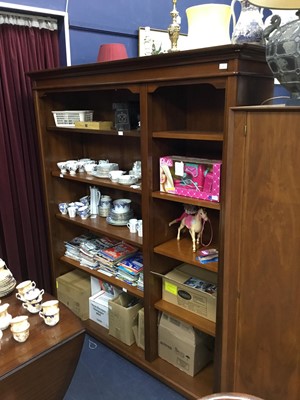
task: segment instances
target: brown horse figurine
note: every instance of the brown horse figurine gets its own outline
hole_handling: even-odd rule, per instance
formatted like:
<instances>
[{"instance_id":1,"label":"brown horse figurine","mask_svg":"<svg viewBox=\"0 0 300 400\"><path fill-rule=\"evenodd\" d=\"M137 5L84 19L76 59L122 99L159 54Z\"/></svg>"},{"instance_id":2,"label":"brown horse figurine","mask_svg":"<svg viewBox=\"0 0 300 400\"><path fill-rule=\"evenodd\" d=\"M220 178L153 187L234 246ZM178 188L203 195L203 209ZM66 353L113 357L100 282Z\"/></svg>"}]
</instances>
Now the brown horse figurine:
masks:
<instances>
[{"instance_id":1,"label":"brown horse figurine","mask_svg":"<svg viewBox=\"0 0 300 400\"><path fill-rule=\"evenodd\" d=\"M181 230L185 227L188 229L192 239L193 245L193 252L196 252L197 245L199 245L201 235L203 231L203 224L202 220L207 221L208 220L207 213L203 208L199 208L195 214L190 214L185 212L178 218L170 222L169 225L170 226L175 223L180 222L180 227L179 225L177 236L177 240L180 240L180 236Z\"/></svg>"}]
</instances>

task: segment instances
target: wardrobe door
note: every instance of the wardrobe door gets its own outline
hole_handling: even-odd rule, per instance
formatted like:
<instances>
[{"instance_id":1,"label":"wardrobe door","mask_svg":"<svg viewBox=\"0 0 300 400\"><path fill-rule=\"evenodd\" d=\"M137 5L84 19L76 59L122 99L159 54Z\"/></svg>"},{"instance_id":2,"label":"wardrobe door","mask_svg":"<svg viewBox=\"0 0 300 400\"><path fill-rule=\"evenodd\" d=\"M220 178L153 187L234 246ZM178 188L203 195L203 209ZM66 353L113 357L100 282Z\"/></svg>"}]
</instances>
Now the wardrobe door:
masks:
<instances>
[{"instance_id":1,"label":"wardrobe door","mask_svg":"<svg viewBox=\"0 0 300 400\"><path fill-rule=\"evenodd\" d=\"M232 110L230 114L229 130L232 135L228 142L228 153L232 160L232 167L227 169L226 193L236 190L228 199L225 210L225 235L228 245L225 249L225 258L224 262L226 297L223 316L229 321L223 333L226 344L223 351L223 366L225 375L222 384L224 390L249 393L270 400L299 400L300 386L300 367L299 360L300 352L299 329L300 307L300 272L299 268L300 250L300 185L299 128L300 118L299 109L261 107Z\"/></svg>"}]
</instances>

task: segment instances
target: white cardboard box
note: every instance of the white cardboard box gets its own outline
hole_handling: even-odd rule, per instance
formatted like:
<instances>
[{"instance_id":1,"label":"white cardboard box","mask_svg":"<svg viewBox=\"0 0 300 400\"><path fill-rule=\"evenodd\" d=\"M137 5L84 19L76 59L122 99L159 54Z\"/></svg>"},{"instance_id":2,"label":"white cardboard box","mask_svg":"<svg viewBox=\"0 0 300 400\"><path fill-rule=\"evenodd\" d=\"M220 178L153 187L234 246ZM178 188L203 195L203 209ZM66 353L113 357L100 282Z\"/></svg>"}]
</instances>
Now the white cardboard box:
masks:
<instances>
[{"instance_id":1,"label":"white cardboard box","mask_svg":"<svg viewBox=\"0 0 300 400\"><path fill-rule=\"evenodd\" d=\"M103 291L102 291L95 294L89 298L89 318L107 329L109 328L109 316L108 301L113 299L115 297L114 296Z\"/></svg>"},{"instance_id":2,"label":"white cardboard box","mask_svg":"<svg viewBox=\"0 0 300 400\"><path fill-rule=\"evenodd\" d=\"M213 348L214 338L202 332L196 330L191 326L168 315L169 314L162 313L158 328L158 353L160 357L186 373L191 376L195 375L211 361L213 357Z\"/></svg>"},{"instance_id":3,"label":"white cardboard box","mask_svg":"<svg viewBox=\"0 0 300 400\"><path fill-rule=\"evenodd\" d=\"M100 292L101 291L105 291L105 292L113 294L115 296L116 296L122 292L122 289L118 288L107 282L103 281L103 280L93 276L90 277L91 287L91 296L92 296Z\"/></svg>"}]
</instances>

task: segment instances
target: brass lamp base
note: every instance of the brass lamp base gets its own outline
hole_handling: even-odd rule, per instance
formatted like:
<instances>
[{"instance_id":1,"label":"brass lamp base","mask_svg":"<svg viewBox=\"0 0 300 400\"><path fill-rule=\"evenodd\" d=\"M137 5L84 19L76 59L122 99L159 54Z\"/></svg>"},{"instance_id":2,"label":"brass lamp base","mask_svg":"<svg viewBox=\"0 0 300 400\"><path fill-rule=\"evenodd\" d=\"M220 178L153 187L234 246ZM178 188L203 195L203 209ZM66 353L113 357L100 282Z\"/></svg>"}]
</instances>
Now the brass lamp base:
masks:
<instances>
[{"instance_id":1,"label":"brass lamp base","mask_svg":"<svg viewBox=\"0 0 300 400\"><path fill-rule=\"evenodd\" d=\"M176 8L176 6L177 0L172 0L173 4L173 8L171 12L170 13L172 17L172 23L169 25L168 30L169 36L171 43L171 48L168 52L174 52L179 51L177 46L180 30L180 20L179 13Z\"/></svg>"}]
</instances>

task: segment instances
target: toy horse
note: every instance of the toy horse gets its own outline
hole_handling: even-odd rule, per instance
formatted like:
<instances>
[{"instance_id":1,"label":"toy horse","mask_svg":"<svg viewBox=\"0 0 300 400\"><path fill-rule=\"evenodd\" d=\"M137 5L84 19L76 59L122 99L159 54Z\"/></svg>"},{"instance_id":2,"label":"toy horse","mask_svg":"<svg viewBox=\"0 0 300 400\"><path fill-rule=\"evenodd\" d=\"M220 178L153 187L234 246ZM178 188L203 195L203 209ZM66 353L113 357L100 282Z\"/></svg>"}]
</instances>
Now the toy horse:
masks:
<instances>
[{"instance_id":1,"label":"toy horse","mask_svg":"<svg viewBox=\"0 0 300 400\"><path fill-rule=\"evenodd\" d=\"M204 225L202 222L202 219L204 222L208 220L207 213L203 208L199 208L195 214L191 214L185 211L180 217L170 222L169 227L175 223L180 222L180 227L179 225L177 236L177 240L180 240L180 235L181 231L184 227L188 228L190 234L192 239L193 245L193 252L196 252L196 248L200 241L200 237L203 231Z\"/></svg>"}]
</instances>

